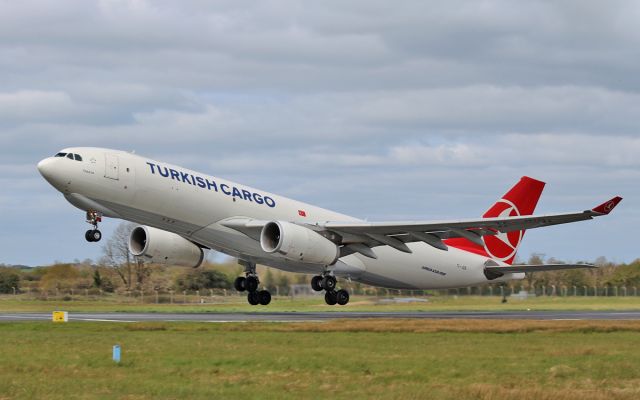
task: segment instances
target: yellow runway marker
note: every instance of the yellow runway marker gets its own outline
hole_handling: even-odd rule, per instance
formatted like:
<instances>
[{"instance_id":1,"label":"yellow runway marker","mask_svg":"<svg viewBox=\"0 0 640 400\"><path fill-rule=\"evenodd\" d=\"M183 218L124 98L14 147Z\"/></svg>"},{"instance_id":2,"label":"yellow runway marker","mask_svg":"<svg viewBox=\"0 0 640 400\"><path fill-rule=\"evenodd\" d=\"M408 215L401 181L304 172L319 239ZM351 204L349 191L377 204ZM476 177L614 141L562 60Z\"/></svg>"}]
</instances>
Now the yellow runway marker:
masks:
<instances>
[{"instance_id":1,"label":"yellow runway marker","mask_svg":"<svg viewBox=\"0 0 640 400\"><path fill-rule=\"evenodd\" d=\"M68 322L68 313L65 311L54 311L52 317L52 321L55 322Z\"/></svg>"}]
</instances>

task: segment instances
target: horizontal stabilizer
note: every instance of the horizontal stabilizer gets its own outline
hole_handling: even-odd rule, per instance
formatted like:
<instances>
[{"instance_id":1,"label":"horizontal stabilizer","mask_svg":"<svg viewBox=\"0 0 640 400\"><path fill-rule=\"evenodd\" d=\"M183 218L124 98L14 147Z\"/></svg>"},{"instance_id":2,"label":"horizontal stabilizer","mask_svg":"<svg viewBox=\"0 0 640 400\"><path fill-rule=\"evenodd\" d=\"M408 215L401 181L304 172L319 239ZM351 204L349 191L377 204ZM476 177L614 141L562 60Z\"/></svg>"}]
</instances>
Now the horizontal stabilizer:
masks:
<instances>
[{"instance_id":1,"label":"horizontal stabilizer","mask_svg":"<svg viewBox=\"0 0 640 400\"><path fill-rule=\"evenodd\" d=\"M498 266L486 266L484 271L491 273L498 273L502 274L507 273L522 273L535 272L550 271L570 269L591 268L598 268L594 265L590 264L543 264L541 265L520 265Z\"/></svg>"}]
</instances>

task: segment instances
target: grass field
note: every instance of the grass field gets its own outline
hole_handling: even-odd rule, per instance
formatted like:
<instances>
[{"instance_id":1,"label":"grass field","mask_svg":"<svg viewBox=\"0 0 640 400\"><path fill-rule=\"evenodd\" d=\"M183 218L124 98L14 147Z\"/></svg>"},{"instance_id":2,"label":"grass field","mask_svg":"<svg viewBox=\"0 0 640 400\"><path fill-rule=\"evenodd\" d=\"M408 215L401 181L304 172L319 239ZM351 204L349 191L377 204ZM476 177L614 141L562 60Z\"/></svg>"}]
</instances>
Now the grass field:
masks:
<instances>
[{"instance_id":1,"label":"grass field","mask_svg":"<svg viewBox=\"0 0 640 400\"><path fill-rule=\"evenodd\" d=\"M339 398L360 399L380 398L403 399L640 399L640 321L479 321L453 320L439 321L368 320L297 324L253 323L214 324L200 323L76 323L56 324L40 322L0 323L0 399L217 399L226 398L261 399ZM111 361L111 346L117 343L123 346L123 362L118 366Z\"/></svg>"},{"instance_id":2,"label":"grass field","mask_svg":"<svg viewBox=\"0 0 640 400\"><path fill-rule=\"evenodd\" d=\"M287 297L275 298L269 306L249 306L244 297L239 296L217 297L213 299L204 296L205 304L190 303L186 304L141 304L134 299L107 297L101 300L88 301L80 297L73 301L51 300L30 300L9 295L0 297L0 312L15 312L24 311L47 312L59 309L70 311L157 312L243 312L266 311L290 311L294 312L317 311L462 311L470 310L483 311L510 310L625 310L640 309L640 297L568 297L548 296L532 298L524 300L510 298L507 304L501 304L500 297L462 296L440 296L426 297L428 302L389 304L380 303L381 299L361 296L352 296L351 302L346 306L326 306L322 296L297 298L293 300Z\"/></svg>"}]
</instances>

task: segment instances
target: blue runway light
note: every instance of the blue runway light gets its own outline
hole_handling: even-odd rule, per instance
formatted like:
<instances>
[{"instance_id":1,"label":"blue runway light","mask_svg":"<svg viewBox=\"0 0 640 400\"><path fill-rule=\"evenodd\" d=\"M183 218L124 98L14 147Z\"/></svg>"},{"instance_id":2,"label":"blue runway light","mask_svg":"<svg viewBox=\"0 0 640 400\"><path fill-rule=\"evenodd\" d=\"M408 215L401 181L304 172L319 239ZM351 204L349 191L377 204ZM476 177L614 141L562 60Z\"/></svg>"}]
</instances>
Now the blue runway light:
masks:
<instances>
[{"instance_id":1,"label":"blue runway light","mask_svg":"<svg viewBox=\"0 0 640 400\"><path fill-rule=\"evenodd\" d=\"M114 345L113 348L113 361L117 363L120 363L121 357L121 349L120 345Z\"/></svg>"}]
</instances>

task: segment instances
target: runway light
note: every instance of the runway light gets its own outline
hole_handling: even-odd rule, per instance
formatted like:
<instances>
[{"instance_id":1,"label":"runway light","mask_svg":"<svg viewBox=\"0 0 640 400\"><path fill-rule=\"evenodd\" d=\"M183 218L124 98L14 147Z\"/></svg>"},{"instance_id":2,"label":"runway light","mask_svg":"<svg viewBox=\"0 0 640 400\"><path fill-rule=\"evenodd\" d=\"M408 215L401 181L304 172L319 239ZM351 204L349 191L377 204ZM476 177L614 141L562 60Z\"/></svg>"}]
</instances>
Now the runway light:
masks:
<instances>
[{"instance_id":1,"label":"runway light","mask_svg":"<svg viewBox=\"0 0 640 400\"><path fill-rule=\"evenodd\" d=\"M121 349L120 345L114 345L113 348L113 361L117 363L120 363L121 357Z\"/></svg>"}]
</instances>

